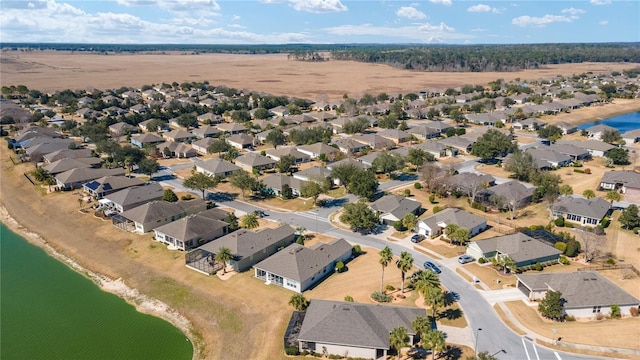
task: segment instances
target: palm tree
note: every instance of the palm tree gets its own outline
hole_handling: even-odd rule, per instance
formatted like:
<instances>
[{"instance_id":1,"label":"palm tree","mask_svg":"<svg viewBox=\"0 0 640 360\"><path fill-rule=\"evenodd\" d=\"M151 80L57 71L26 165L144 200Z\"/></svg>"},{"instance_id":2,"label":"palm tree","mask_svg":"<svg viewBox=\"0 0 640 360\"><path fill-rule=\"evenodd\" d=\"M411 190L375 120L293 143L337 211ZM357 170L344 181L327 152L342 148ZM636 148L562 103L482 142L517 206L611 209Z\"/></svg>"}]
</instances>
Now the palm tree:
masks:
<instances>
[{"instance_id":1,"label":"palm tree","mask_svg":"<svg viewBox=\"0 0 640 360\"><path fill-rule=\"evenodd\" d=\"M298 311L303 311L308 307L309 303L309 301L301 294L295 294L291 296L291 297L288 304L292 306Z\"/></svg>"},{"instance_id":2,"label":"palm tree","mask_svg":"<svg viewBox=\"0 0 640 360\"><path fill-rule=\"evenodd\" d=\"M382 293L384 290L383 286L384 282L384 271L391 261L393 256L392 251L387 245L384 249L379 252L380 257L379 262L382 266L382 273L381 288L380 292Z\"/></svg>"},{"instance_id":3,"label":"palm tree","mask_svg":"<svg viewBox=\"0 0 640 360\"><path fill-rule=\"evenodd\" d=\"M431 308L432 312L432 317L435 322L437 311L440 307L444 306L445 300L444 294L442 290L438 287L432 287L427 290L425 297L425 304Z\"/></svg>"},{"instance_id":4,"label":"palm tree","mask_svg":"<svg viewBox=\"0 0 640 360\"><path fill-rule=\"evenodd\" d=\"M434 272L430 270L424 270L420 271L415 279L414 288L421 294L426 298L427 292L430 288L439 288L440 284L439 276Z\"/></svg>"},{"instance_id":5,"label":"palm tree","mask_svg":"<svg viewBox=\"0 0 640 360\"><path fill-rule=\"evenodd\" d=\"M391 347L392 347L396 350L398 359L400 358L402 353L401 350L404 346L405 348L408 344L409 338L407 329L401 326L395 328L391 331L389 339Z\"/></svg>"},{"instance_id":6,"label":"palm tree","mask_svg":"<svg viewBox=\"0 0 640 360\"><path fill-rule=\"evenodd\" d=\"M585 189L582 194L585 198L590 199L595 197L596 196L594 191L590 189Z\"/></svg>"},{"instance_id":7,"label":"palm tree","mask_svg":"<svg viewBox=\"0 0 640 360\"><path fill-rule=\"evenodd\" d=\"M424 316L418 316L413 320L412 324L413 330L414 330L416 334L418 334L422 342L424 340L426 335L429 330L431 330L432 323L430 319L428 317Z\"/></svg>"},{"instance_id":8,"label":"palm tree","mask_svg":"<svg viewBox=\"0 0 640 360\"><path fill-rule=\"evenodd\" d=\"M405 251L404 250L401 254L400 258L396 262L397 268L401 270L402 278L401 293L404 293L404 290L405 274L412 268L413 264L413 258L411 254Z\"/></svg>"},{"instance_id":9,"label":"palm tree","mask_svg":"<svg viewBox=\"0 0 640 360\"><path fill-rule=\"evenodd\" d=\"M252 212L253 213L249 213L242 218L241 221L241 226L249 230L257 228L259 226L259 222L257 214Z\"/></svg>"},{"instance_id":10,"label":"palm tree","mask_svg":"<svg viewBox=\"0 0 640 360\"><path fill-rule=\"evenodd\" d=\"M611 201L612 204L613 202L614 201L619 201L621 200L621 196L619 192L616 190L611 190L607 192L605 196L606 199Z\"/></svg>"},{"instance_id":11,"label":"palm tree","mask_svg":"<svg viewBox=\"0 0 640 360\"><path fill-rule=\"evenodd\" d=\"M502 267L505 274L506 274L507 269L511 270L515 267L515 263L513 259L509 256L504 255L498 257L498 265Z\"/></svg>"},{"instance_id":12,"label":"palm tree","mask_svg":"<svg viewBox=\"0 0 640 360\"><path fill-rule=\"evenodd\" d=\"M233 254L232 254L230 249L226 247L221 247L215 255L215 260L223 264L223 274L227 274L226 273L227 262L233 259Z\"/></svg>"},{"instance_id":13,"label":"palm tree","mask_svg":"<svg viewBox=\"0 0 640 360\"><path fill-rule=\"evenodd\" d=\"M436 360L435 359L436 353L440 353L444 350L446 346L444 334L442 331L436 330L432 330L427 333L423 342L423 346L424 346L432 350L432 359Z\"/></svg>"}]
</instances>

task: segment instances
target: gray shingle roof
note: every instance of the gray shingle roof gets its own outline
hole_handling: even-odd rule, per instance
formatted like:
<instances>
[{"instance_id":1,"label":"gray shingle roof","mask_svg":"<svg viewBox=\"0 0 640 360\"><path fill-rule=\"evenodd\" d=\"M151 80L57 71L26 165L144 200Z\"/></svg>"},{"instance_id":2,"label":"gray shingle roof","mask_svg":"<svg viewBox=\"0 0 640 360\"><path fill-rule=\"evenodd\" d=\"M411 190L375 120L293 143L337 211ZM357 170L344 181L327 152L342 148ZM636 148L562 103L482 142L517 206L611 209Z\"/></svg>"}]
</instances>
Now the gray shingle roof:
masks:
<instances>
[{"instance_id":1,"label":"gray shingle roof","mask_svg":"<svg viewBox=\"0 0 640 360\"><path fill-rule=\"evenodd\" d=\"M592 139L584 140L576 140L560 139L555 143L560 144L566 144L571 145L587 150L607 151L616 147L605 142Z\"/></svg>"},{"instance_id":2,"label":"gray shingle roof","mask_svg":"<svg viewBox=\"0 0 640 360\"><path fill-rule=\"evenodd\" d=\"M288 185L291 189L295 189L300 190L303 183L303 181L287 175L279 173L274 173L276 174L271 174L263 178L263 182L266 187L281 192L284 184Z\"/></svg>"},{"instance_id":3,"label":"gray shingle roof","mask_svg":"<svg viewBox=\"0 0 640 360\"><path fill-rule=\"evenodd\" d=\"M199 208L206 209L206 202L200 198L187 201L181 201L173 203L162 201L154 201L131 209L122 213L122 216L130 220L143 224L158 220L172 217L181 214L190 213Z\"/></svg>"},{"instance_id":4,"label":"gray shingle roof","mask_svg":"<svg viewBox=\"0 0 640 360\"><path fill-rule=\"evenodd\" d=\"M236 166L236 165L224 160L217 158L214 158L203 161L197 160L193 161L197 166L211 173L216 174L222 174L235 171L240 170L240 167Z\"/></svg>"},{"instance_id":5,"label":"gray shingle roof","mask_svg":"<svg viewBox=\"0 0 640 360\"><path fill-rule=\"evenodd\" d=\"M105 196L105 198L116 204L126 207L127 205L132 204L160 199L162 198L164 191L162 187L159 183L154 182L147 185L130 187Z\"/></svg>"},{"instance_id":6,"label":"gray shingle roof","mask_svg":"<svg viewBox=\"0 0 640 360\"><path fill-rule=\"evenodd\" d=\"M126 171L122 168L110 169L76 168L61 173L55 176L56 180L64 184L86 182L106 176L117 176L124 175Z\"/></svg>"},{"instance_id":7,"label":"gray shingle roof","mask_svg":"<svg viewBox=\"0 0 640 360\"><path fill-rule=\"evenodd\" d=\"M295 243L255 265L255 267L297 281L301 283L310 278L320 270L333 262L345 253L351 251L351 246L345 239L339 239L327 244L321 243L312 248Z\"/></svg>"},{"instance_id":8,"label":"gray shingle roof","mask_svg":"<svg viewBox=\"0 0 640 360\"><path fill-rule=\"evenodd\" d=\"M111 192L116 191L133 186L139 186L144 184L144 181L137 178L131 178L123 176L105 176L89 182L84 185L96 193Z\"/></svg>"},{"instance_id":9,"label":"gray shingle roof","mask_svg":"<svg viewBox=\"0 0 640 360\"><path fill-rule=\"evenodd\" d=\"M352 158L345 158L345 159L331 163L327 165L327 169L332 170L336 167L347 164L351 164L361 169L367 169L371 167L367 165Z\"/></svg>"},{"instance_id":10,"label":"gray shingle roof","mask_svg":"<svg viewBox=\"0 0 640 360\"><path fill-rule=\"evenodd\" d=\"M67 149L62 149L43 155L44 160L50 163L58 160L67 158L69 159L73 159L86 158L91 157L91 149L73 149L75 150Z\"/></svg>"},{"instance_id":11,"label":"gray shingle roof","mask_svg":"<svg viewBox=\"0 0 640 360\"><path fill-rule=\"evenodd\" d=\"M598 219L602 219L609 211L611 204L607 201L599 197L589 199L567 196L562 196L552 205L552 211L583 216Z\"/></svg>"},{"instance_id":12,"label":"gray shingle roof","mask_svg":"<svg viewBox=\"0 0 640 360\"><path fill-rule=\"evenodd\" d=\"M424 309L392 306L333 301L313 299L311 300L298 336L299 341L305 341L370 348L390 349L389 336L393 328L401 326L406 328L410 334L414 334L412 325L412 321L418 316L424 316Z\"/></svg>"},{"instance_id":13,"label":"gray shingle roof","mask_svg":"<svg viewBox=\"0 0 640 360\"><path fill-rule=\"evenodd\" d=\"M385 213L390 213L400 220L407 214L415 211L421 207L421 203L417 201L406 198L401 196L391 194L382 197L371 204L370 207L374 210L378 212Z\"/></svg>"},{"instance_id":14,"label":"gray shingle roof","mask_svg":"<svg viewBox=\"0 0 640 360\"><path fill-rule=\"evenodd\" d=\"M294 231L290 226L285 224L275 228L268 228L255 232L245 229L241 229L219 238L212 242L203 245L198 248L214 254L218 252L221 247L227 247L235 257L239 259L248 257L269 247L270 246L290 237L293 243Z\"/></svg>"},{"instance_id":15,"label":"gray shingle roof","mask_svg":"<svg viewBox=\"0 0 640 360\"><path fill-rule=\"evenodd\" d=\"M481 217L456 208L447 208L422 220L426 224L432 229L437 228L439 223L450 224L456 224L467 229L472 229L481 224L486 223L486 219Z\"/></svg>"},{"instance_id":16,"label":"gray shingle roof","mask_svg":"<svg viewBox=\"0 0 640 360\"><path fill-rule=\"evenodd\" d=\"M505 183L494 186L484 190L479 194L482 196L486 196L487 197L493 194L498 196L502 196L508 201L514 200L521 203L520 205L525 205L522 202L533 195L534 188L528 188L519 182L517 181L510 181Z\"/></svg>"},{"instance_id":17,"label":"gray shingle roof","mask_svg":"<svg viewBox=\"0 0 640 360\"><path fill-rule=\"evenodd\" d=\"M81 161L78 159L60 159L42 167L42 168L46 170L53 175L73 169L78 168L85 168L92 167L93 164L100 164L101 160L98 158L86 158L96 162L92 163L88 161Z\"/></svg>"},{"instance_id":18,"label":"gray shingle roof","mask_svg":"<svg viewBox=\"0 0 640 360\"><path fill-rule=\"evenodd\" d=\"M601 183L618 184L622 184L626 186L636 188L640 188L640 173L636 172L632 170L612 170L604 173L600 181Z\"/></svg>"},{"instance_id":19,"label":"gray shingle roof","mask_svg":"<svg viewBox=\"0 0 640 360\"><path fill-rule=\"evenodd\" d=\"M316 154L330 154L339 152L339 150L333 147L323 143L316 143L314 144L297 146L298 150L301 150L309 152Z\"/></svg>"},{"instance_id":20,"label":"gray shingle roof","mask_svg":"<svg viewBox=\"0 0 640 360\"><path fill-rule=\"evenodd\" d=\"M560 291L566 302L564 306L568 309L590 307L597 306L608 307L615 304L620 305L631 305L638 306L639 300L610 281L595 271L585 271L584 272L537 274L525 274L517 275L518 279L533 290L545 290L550 289L554 291Z\"/></svg>"},{"instance_id":21,"label":"gray shingle roof","mask_svg":"<svg viewBox=\"0 0 640 360\"><path fill-rule=\"evenodd\" d=\"M484 253L491 252L496 250L503 254L506 254L510 257L517 263L541 258L554 255L559 255L561 252L557 249L522 233L513 234L496 237L484 240L480 240L475 242Z\"/></svg>"},{"instance_id":22,"label":"gray shingle roof","mask_svg":"<svg viewBox=\"0 0 640 360\"><path fill-rule=\"evenodd\" d=\"M248 153L235 159L236 164L241 164L246 165L251 167L271 165L276 163L276 161L272 159L262 155L255 153Z\"/></svg>"},{"instance_id":23,"label":"gray shingle roof","mask_svg":"<svg viewBox=\"0 0 640 360\"><path fill-rule=\"evenodd\" d=\"M294 156L298 160L302 160L302 161L310 159L309 155L303 153L299 151L294 147L281 147L276 149L270 149L266 150L267 156L271 157L280 158L285 155L289 155Z\"/></svg>"},{"instance_id":24,"label":"gray shingle roof","mask_svg":"<svg viewBox=\"0 0 640 360\"><path fill-rule=\"evenodd\" d=\"M194 214L158 227L154 229L154 230L180 240L184 241L198 237L216 230L225 228L228 224L226 222L198 214Z\"/></svg>"}]
</instances>

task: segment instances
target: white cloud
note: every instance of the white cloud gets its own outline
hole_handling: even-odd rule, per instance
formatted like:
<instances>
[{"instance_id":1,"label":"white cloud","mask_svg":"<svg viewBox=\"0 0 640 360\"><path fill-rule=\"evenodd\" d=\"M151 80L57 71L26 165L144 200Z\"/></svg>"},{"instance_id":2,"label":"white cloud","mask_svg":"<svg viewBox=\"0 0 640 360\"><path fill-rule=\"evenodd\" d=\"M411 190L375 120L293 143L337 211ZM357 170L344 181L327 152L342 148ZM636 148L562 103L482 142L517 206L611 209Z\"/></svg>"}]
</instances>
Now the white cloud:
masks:
<instances>
[{"instance_id":1,"label":"white cloud","mask_svg":"<svg viewBox=\"0 0 640 360\"><path fill-rule=\"evenodd\" d=\"M234 21L240 20L241 17L238 15L233 15L232 18L233 22Z\"/></svg>"},{"instance_id":2,"label":"white cloud","mask_svg":"<svg viewBox=\"0 0 640 360\"><path fill-rule=\"evenodd\" d=\"M439 4L447 6L451 6L452 4L452 0L428 0L431 2L435 4Z\"/></svg>"},{"instance_id":3,"label":"white cloud","mask_svg":"<svg viewBox=\"0 0 640 360\"><path fill-rule=\"evenodd\" d=\"M242 29L246 28L246 27L239 24L228 24L230 25L226 25L231 28Z\"/></svg>"},{"instance_id":4,"label":"white cloud","mask_svg":"<svg viewBox=\"0 0 640 360\"><path fill-rule=\"evenodd\" d=\"M609 21L608 23L608 20L602 20L597 23L600 25L604 25L602 26L607 25L608 25Z\"/></svg>"},{"instance_id":5,"label":"white cloud","mask_svg":"<svg viewBox=\"0 0 640 360\"><path fill-rule=\"evenodd\" d=\"M498 9L485 4L478 4L473 6L472 6L467 9L468 12L488 12L499 13L502 11Z\"/></svg>"},{"instance_id":6,"label":"white cloud","mask_svg":"<svg viewBox=\"0 0 640 360\"><path fill-rule=\"evenodd\" d=\"M585 13L585 10L571 7L572 8L566 8L561 10L561 13L567 13L573 16L577 16Z\"/></svg>"},{"instance_id":7,"label":"white cloud","mask_svg":"<svg viewBox=\"0 0 640 360\"><path fill-rule=\"evenodd\" d=\"M313 13L325 13L347 11L348 9L345 5L341 3L341 0L258 0L262 3L266 4L285 3L289 3L295 10Z\"/></svg>"},{"instance_id":8,"label":"white cloud","mask_svg":"<svg viewBox=\"0 0 640 360\"><path fill-rule=\"evenodd\" d=\"M489 30L485 28L484 28L475 28L470 30L473 32L485 32Z\"/></svg>"},{"instance_id":9,"label":"white cloud","mask_svg":"<svg viewBox=\"0 0 640 360\"><path fill-rule=\"evenodd\" d=\"M432 42L444 42L452 40L467 39L473 38L473 36L467 34L457 33L455 29L443 23L436 25L428 23L397 27L383 26L376 26L371 24L351 25L344 25L322 29L330 34L341 36L376 36L382 38L386 37L391 38L395 41L409 41Z\"/></svg>"},{"instance_id":10,"label":"white cloud","mask_svg":"<svg viewBox=\"0 0 640 360\"><path fill-rule=\"evenodd\" d=\"M149 6L158 7L181 16L191 16L195 13L202 17L210 17L219 15L220 7L216 0L116 0L118 4L129 7L138 6Z\"/></svg>"},{"instance_id":11,"label":"white cloud","mask_svg":"<svg viewBox=\"0 0 640 360\"><path fill-rule=\"evenodd\" d=\"M404 17L409 19L416 20L425 19L427 16L422 12L413 7L401 7L396 11L396 15L399 17Z\"/></svg>"},{"instance_id":12,"label":"white cloud","mask_svg":"<svg viewBox=\"0 0 640 360\"><path fill-rule=\"evenodd\" d=\"M543 27L548 24L559 22L571 22L575 19L573 16L569 17L562 15L546 15L542 17L534 17L525 15L512 19L512 24L518 26L525 27L530 26Z\"/></svg>"},{"instance_id":13,"label":"white cloud","mask_svg":"<svg viewBox=\"0 0 640 360\"><path fill-rule=\"evenodd\" d=\"M590 4L598 6L601 5L607 5L611 3L611 0L590 0Z\"/></svg>"}]
</instances>

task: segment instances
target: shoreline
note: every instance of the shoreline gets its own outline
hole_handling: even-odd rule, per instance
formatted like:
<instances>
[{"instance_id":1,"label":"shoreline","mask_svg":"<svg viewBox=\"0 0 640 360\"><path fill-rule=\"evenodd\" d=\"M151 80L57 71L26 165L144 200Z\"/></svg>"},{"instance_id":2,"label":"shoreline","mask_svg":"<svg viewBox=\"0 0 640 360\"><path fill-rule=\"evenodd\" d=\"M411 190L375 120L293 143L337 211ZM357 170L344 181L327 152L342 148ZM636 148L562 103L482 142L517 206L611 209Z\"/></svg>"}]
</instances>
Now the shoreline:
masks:
<instances>
[{"instance_id":1,"label":"shoreline","mask_svg":"<svg viewBox=\"0 0 640 360\"><path fill-rule=\"evenodd\" d=\"M555 115L546 115L539 118L548 124L555 124L559 122L566 122L577 126L592 122L599 120L604 120L610 118L628 114L636 112L640 112L640 98L634 99L613 99L613 102L602 105L593 105L589 107L585 107L566 113L562 113Z\"/></svg>"},{"instance_id":2,"label":"shoreline","mask_svg":"<svg viewBox=\"0 0 640 360\"><path fill-rule=\"evenodd\" d=\"M198 347L202 345L193 332L191 322L176 310L171 308L170 306L158 300L141 293L136 289L125 284L125 279L119 278L114 280L104 275L82 266L74 259L59 252L40 234L34 232L21 224L13 217L10 214L3 204L0 203L0 222L12 231L22 237L29 243L45 251L47 255L62 263L74 271L84 276L96 284L101 291L113 294L119 297L131 305L140 313L150 315L161 319L168 322L178 329L188 338L192 345L193 349L192 360L198 359Z\"/></svg>"}]
</instances>

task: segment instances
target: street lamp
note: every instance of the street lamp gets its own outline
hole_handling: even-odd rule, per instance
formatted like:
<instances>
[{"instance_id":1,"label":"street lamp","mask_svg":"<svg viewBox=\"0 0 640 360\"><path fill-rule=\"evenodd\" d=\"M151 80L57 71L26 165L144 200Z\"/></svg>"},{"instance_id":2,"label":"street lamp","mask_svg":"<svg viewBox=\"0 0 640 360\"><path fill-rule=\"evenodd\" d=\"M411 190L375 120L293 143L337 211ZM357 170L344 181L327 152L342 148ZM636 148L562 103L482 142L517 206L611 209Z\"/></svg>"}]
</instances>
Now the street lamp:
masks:
<instances>
[{"instance_id":1,"label":"street lamp","mask_svg":"<svg viewBox=\"0 0 640 360\"><path fill-rule=\"evenodd\" d=\"M478 340L479 332L482 331L482 328L477 328L476 332L474 348L474 355L478 356L477 355L477 350Z\"/></svg>"}]
</instances>

